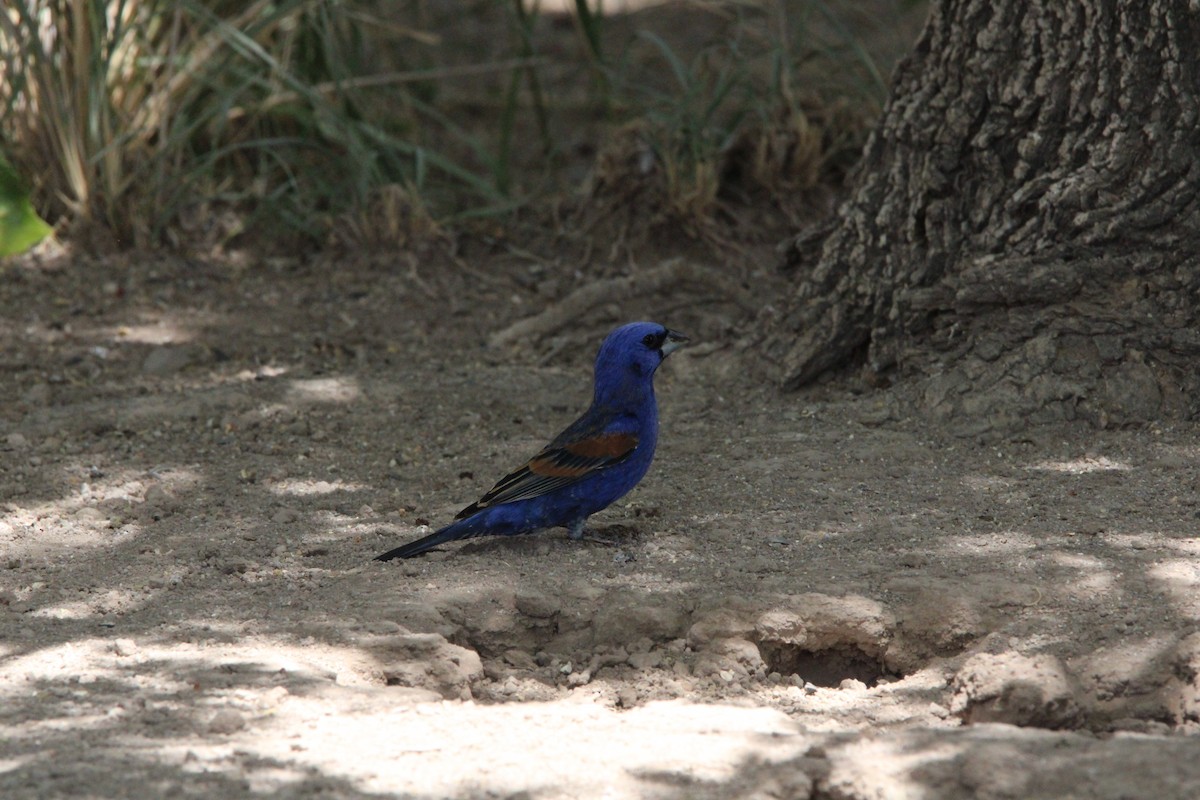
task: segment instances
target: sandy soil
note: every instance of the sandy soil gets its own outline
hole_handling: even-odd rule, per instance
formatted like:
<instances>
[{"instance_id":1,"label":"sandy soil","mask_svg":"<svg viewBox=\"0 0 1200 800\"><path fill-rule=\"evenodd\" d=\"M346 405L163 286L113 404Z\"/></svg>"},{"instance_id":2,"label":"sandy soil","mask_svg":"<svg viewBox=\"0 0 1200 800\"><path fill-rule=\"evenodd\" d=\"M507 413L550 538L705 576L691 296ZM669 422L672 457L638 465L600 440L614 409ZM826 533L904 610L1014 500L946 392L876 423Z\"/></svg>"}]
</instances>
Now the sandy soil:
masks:
<instances>
[{"instance_id":1,"label":"sandy soil","mask_svg":"<svg viewBox=\"0 0 1200 800\"><path fill-rule=\"evenodd\" d=\"M1192 798L1200 796L1200 517L1196 425L1117 431L1058 427L980 443L894 413L898 398L842 380L796 395L778 395L754 368L754 323L739 306L694 286L596 309L567 330L500 350L482 346L487 337L588 280L521 254L478 251L460 261L381 259L377 264L182 262L151 258L8 268L0 286L0 797L845 798ZM613 545L568 542L563 532L466 543L412 562L372 563L371 556L446 522L587 405L592 352L612 324L649 315L693 335L697 345L673 356L658 376L663 432L656 466L633 495L593 520ZM737 278L765 305L780 279L749 268Z\"/></svg>"}]
</instances>

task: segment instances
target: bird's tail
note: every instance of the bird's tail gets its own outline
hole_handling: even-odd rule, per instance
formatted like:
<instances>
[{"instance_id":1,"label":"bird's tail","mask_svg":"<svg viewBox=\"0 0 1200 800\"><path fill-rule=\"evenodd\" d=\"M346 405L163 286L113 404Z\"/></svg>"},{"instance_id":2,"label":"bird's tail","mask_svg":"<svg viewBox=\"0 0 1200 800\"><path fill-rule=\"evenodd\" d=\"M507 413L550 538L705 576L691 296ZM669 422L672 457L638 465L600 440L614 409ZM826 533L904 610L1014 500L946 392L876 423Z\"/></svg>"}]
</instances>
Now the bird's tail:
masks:
<instances>
[{"instance_id":1,"label":"bird's tail","mask_svg":"<svg viewBox=\"0 0 1200 800\"><path fill-rule=\"evenodd\" d=\"M457 521L443 528L414 541L391 550L375 557L376 561L388 561L399 558L404 559L420 555L440 545L448 542L482 535L483 531L479 530L479 517L469 517Z\"/></svg>"}]
</instances>

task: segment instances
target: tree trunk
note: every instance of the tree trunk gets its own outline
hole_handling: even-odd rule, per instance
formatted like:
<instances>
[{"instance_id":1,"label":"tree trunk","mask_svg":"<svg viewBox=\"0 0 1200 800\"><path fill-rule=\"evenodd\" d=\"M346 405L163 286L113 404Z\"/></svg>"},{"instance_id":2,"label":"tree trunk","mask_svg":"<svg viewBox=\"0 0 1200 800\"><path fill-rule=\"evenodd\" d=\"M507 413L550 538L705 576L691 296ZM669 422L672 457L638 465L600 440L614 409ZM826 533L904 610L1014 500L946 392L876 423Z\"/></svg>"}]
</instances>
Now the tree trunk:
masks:
<instances>
[{"instance_id":1,"label":"tree trunk","mask_svg":"<svg viewBox=\"0 0 1200 800\"><path fill-rule=\"evenodd\" d=\"M820 245L811 235L797 237L788 247L784 265L804 273L769 340L768 352L782 364L784 386L795 389L832 368L862 360L875 373L896 370L919 387L920 404L940 417L985 420L988 425L1082 417L1102 426L1192 416L1200 405L1200 104L1200 5L1194 0L936 0L915 51L897 68L890 99L857 169L853 192Z\"/></svg>"}]
</instances>

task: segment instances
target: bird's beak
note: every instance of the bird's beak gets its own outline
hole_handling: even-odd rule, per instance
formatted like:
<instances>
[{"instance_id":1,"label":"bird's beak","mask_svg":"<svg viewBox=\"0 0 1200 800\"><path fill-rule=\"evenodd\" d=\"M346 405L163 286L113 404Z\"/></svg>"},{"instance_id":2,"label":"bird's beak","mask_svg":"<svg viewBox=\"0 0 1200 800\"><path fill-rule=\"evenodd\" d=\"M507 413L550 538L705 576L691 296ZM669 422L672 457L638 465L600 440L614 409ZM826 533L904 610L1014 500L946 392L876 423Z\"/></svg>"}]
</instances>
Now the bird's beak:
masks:
<instances>
[{"instance_id":1,"label":"bird's beak","mask_svg":"<svg viewBox=\"0 0 1200 800\"><path fill-rule=\"evenodd\" d=\"M666 339L661 347L661 351L664 358L672 352L682 347L689 341L689 337L677 331L668 329Z\"/></svg>"}]
</instances>

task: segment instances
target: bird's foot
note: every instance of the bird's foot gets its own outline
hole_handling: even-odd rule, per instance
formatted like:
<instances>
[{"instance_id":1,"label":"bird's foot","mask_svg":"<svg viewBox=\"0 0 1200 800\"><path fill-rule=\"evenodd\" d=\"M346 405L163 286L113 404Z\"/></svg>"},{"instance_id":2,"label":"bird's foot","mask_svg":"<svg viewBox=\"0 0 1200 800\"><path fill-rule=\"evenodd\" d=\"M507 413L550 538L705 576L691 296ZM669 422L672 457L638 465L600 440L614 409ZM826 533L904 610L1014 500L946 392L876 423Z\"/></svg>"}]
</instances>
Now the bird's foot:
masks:
<instances>
[{"instance_id":1,"label":"bird's foot","mask_svg":"<svg viewBox=\"0 0 1200 800\"><path fill-rule=\"evenodd\" d=\"M570 539L577 541L587 541L609 547L617 547L621 545L621 540L619 536L606 536L586 530L583 521L568 526L568 534ZM615 530L619 533L626 532L625 526L618 525L614 526L607 526L604 530L609 531Z\"/></svg>"},{"instance_id":2,"label":"bird's foot","mask_svg":"<svg viewBox=\"0 0 1200 800\"><path fill-rule=\"evenodd\" d=\"M607 546L616 546L618 543L614 540L598 536L586 531L583 521L569 526L568 527L568 535L571 540L576 541L584 541L591 542Z\"/></svg>"}]
</instances>

